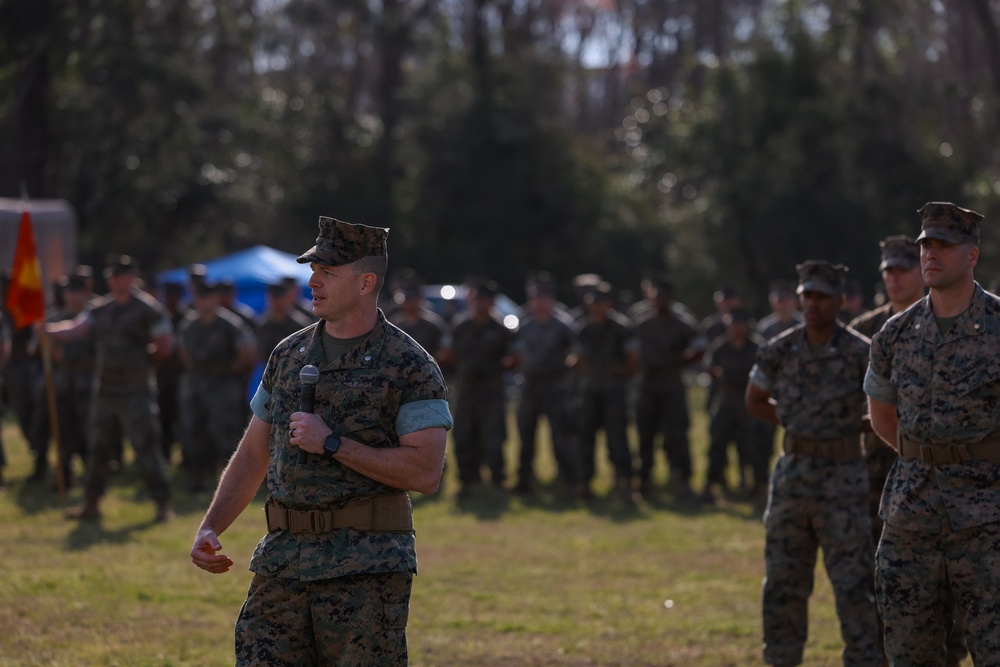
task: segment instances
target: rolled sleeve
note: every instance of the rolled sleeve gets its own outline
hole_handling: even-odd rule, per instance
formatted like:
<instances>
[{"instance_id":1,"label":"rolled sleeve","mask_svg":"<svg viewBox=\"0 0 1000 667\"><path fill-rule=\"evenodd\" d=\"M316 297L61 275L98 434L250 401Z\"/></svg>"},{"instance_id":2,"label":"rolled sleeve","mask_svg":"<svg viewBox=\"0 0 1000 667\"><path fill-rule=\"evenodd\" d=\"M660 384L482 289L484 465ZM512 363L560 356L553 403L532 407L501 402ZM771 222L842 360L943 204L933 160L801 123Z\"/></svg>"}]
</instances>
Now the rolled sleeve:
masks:
<instances>
[{"instance_id":1,"label":"rolled sleeve","mask_svg":"<svg viewBox=\"0 0 1000 667\"><path fill-rule=\"evenodd\" d=\"M266 406L271 394L263 387L263 384L259 384L257 389L251 400L250 405L252 411L255 416L266 423L271 423L271 416Z\"/></svg>"},{"instance_id":2,"label":"rolled sleeve","mask_svg":"<svg viewBox=\"0 0 1000 667\"><path fill-rule=\"evenodd\" d=\"M403 404L399 409L395 424L397 436L400 436L429 428L441 427L450 430L453 426L453 421L447 401L442 399L428 399L415 401Z\"/></svg>"},{"instance_id":3,"label":"rolled sleeve","mask_svg":"<svg viewBox=\"0 0 1000 667\"><path fill-rule=\"evenodd\" d=\"M897 390L890 380L875 373L871 365L868 366L864 381L864 390L867 395L874 399L886 403L897 404Z\"/></svg>"}]
</instances>

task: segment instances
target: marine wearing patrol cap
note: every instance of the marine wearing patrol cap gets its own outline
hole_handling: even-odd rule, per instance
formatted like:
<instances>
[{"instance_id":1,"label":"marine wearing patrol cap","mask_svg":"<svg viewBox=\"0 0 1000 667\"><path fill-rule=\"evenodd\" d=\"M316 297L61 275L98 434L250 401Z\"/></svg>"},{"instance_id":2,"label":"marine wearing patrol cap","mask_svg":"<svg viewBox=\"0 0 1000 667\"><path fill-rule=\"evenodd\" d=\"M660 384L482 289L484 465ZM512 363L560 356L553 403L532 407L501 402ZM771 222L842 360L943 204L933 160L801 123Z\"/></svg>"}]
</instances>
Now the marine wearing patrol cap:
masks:
<instances>
[{"instance_id":1,"label":"marine wearing patrol cap","mask_svg":"<svg viewBox=\"0 0 1000 667\"><path fill-rule=\"evenodd\" d=\"M845 288L845 283L847 267L841 264L835 264L822 260L809 260L795 266L799 277L799 284L795 293L800 294L811 291L831 295L842 294Z\"/></svg>"},{"instance_id":2,"label":"marine wearing patrol cap","mask_svg":"<svg viewBox=\"0 0 1000 667\"><path fill-rule=\"evenodd\" d=\"M344 222L322 215L319 219L319 235L316 240L316 244L297 259L299 263L315 263L327 266L339 266L353 263L365 257L387 256L387 246L386 241L389 229Z\"/></svg>"},{"instance_id":3,"label":"marine wearing patrol cap","mask_svg":"<svg viewBox=\"0 0 1000 667\"><path fill-rule=\"evenodd\" d=\"M113 276L117 276L136 272L137 266L129 255L113 255L108 258L103 274L105 279Z\"/></svg>"},{"instance_id":4,"label":"marine wearing patrol cap","mask_svg":"<svg viewBox=\"0 0 1000 667\"><path fill-rule=\"evenodd\" d=\"M555 296L555 283L553 277L548 272L540 271L529 276L525 285L526 294L530 297L551 298Z\"/></svg>"},{"instance_id":5,"label":"marine wearing patrol cap","mask_svg":"<svg viewBox=\"0 0 1000 667\"><path fill-rule=\"evenodd\" d=\"M985 217L974 211L957 206L949 202L929 202L918 211L922 221L922 231L916 240L917 244L925 238L937 239L952 244L979 243L980 237L980 226L979 221Z\"/></svg>"},{"instance_id":6,"label":"marine wearing patrol cap","mask_svg":"<svg viewBox=\"0 0 1000 667\"><path fill-rule=\"evenodd\" d=\"M916 266L919 262L919 247L910 237L903 235L894 235L885 238L880 244L882 251L882 260L879 267L879 271L895 267L908 271Z\"/></svg>"},{"instance_id":7,"label":"marine wearing patrol cap","mask_svg":"<svg viewBox=\"0 0 1000 667\"><path fill-rule=\"evenodd\" d=\"M591 291L584 295L583 300L585 304L591 304L601 302L609 302L613 300L613 293L611 283L604 281L600 281L595 285Z\"/></svg>"},{"instance_id":8,"label":"marine wearing patrol cap","mask_svg":"<svg viewBox=\"0 0 1000 667\"><path fill-rule=\"evenodd\" d=\"M770 282L769 287L769 295L773 295L774 298L794 297L796 292L796 287L795 283L789 280L781 279L777 279Z\"/></svg>"},{"instance_id":9,"label":"marine wearing patrol cap","mask_svg":"<svg viewBox=\"0 0 1000 667\"><path fill-rule=\"evenodd\" d=\"M660 272L652 272L642 281L641 286L645 292L654 291L656 297L668 299L673 297L674 291L674 285L664 273Z\"/></svg>"},{"instance_id":10,"label":"marine wearing patrol cap","mask_svg":"<svg viewBox=\"0 0 1000 667\"><path fill-rule=\"evenodd\" d=\"M493 298L499 293L499 286L497 282L489 278L476 276L469 278L466 282L466 286L469 290L474 292L477 296L489 298Z\"/></svg>"}]
</instances>

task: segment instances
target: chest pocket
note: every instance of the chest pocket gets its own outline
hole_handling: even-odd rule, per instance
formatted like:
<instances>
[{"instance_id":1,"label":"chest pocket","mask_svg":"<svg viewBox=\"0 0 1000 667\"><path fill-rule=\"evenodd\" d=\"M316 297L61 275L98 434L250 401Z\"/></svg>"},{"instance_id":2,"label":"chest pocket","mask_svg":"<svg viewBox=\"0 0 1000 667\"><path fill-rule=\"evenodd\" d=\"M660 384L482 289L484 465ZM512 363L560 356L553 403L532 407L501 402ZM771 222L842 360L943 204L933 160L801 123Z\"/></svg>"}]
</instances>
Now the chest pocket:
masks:
<instances>
[{"instance_id":1,"label":"chest pocket","mask_svg":"<svg viewBox=\"0 0 1000 667\"><path fill-rule=\"evenodd\" d=\"M398 411L400 396L385 379L377 374L369 376L357 375L320 386L317 396L317 412L325 415L331 428L342 435L348 435L370 446L379 447L396 442L394 417Z\"/></svg>"},{"instance_id":2,"label":"chest pocket","mask_svg":"<svg viewBox=\"0 0 1000 667\"><path fill-rule=\"evenodd\" d=\"M954 409L959 413L959 417L966 426L977 431L991 432L997 430L1000 417L1000 367L995 363L982 364L970 359L963 369L959 369L960 373L956 373L955 387L957 395L954 400Z\"/></svg>"},{"instance_id":3,"label":"chest pocket","mask_svg":"<svg viewBox=\"0 0 1000 667\"><path fill-rule=\"evenodd\" d=\"M930 346L924 344L918 339L912 340L900 340L896 345L895 354L890 374L890 381L896 388L902 399L911 404L918 404L929 398L928 392L933 372L933 352Z\"/></svg>"}]
</instances>

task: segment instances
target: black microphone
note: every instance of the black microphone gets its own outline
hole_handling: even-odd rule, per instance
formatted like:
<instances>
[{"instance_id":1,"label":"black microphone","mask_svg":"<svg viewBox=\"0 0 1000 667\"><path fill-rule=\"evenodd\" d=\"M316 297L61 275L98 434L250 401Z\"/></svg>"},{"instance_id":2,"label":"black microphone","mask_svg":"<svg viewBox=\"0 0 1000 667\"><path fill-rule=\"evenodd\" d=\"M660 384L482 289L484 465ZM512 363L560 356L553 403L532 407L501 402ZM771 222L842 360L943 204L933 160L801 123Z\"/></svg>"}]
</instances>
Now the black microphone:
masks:
<instances>
[{"instance_id":1,"label":"black microphone","mask_svg":"<svg viewBox=\"0 0 1000 667\"><path fill-rule=\"evenodd\" d=\"M299 409L302 412L313 413L315 400L315 391L320 375L318 368L313 365L306 365L301 370L299 375L301 384L301 393ZM308 453L304 450L299 448L297 459L297 464L305 464L307 461Z\"/></svg>"}]
</instances>

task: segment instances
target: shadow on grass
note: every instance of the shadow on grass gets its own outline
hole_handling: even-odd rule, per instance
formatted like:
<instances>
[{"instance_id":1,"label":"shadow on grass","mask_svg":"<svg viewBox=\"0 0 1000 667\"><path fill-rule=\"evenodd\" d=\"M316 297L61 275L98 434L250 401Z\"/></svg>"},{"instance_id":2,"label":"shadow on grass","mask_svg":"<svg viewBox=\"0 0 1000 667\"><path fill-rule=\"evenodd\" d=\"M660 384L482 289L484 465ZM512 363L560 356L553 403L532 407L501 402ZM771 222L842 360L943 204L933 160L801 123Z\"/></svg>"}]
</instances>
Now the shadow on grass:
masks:
<instances>
[{"instance_id":1,"label":"shadow on grass","mask_svg":"<svg viewBox=\"0 0 1000 667\"><path fill-rule=\"evenodd\" d=\"M124 544L133 540L133 534L145 531L158 524L152 519L142 522L109 530L105 528L100 521L78 521L76 526L70 532L67 537L66 550L71 552L76 551L82 551L101 544Z\"/></svg>"}]
</instances>

